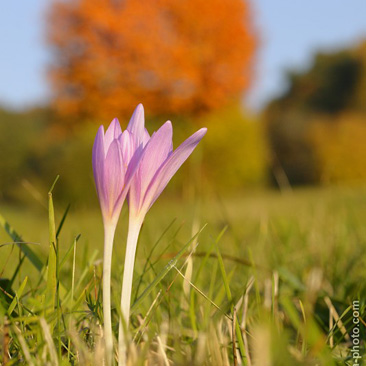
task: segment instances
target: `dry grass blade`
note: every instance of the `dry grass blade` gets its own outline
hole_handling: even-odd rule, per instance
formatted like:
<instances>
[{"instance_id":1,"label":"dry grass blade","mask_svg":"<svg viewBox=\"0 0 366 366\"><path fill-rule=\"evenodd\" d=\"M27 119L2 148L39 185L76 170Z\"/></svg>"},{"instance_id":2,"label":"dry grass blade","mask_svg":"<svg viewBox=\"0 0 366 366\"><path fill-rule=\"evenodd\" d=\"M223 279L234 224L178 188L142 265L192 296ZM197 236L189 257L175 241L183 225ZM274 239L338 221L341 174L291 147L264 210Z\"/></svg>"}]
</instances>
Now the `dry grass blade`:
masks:
<instances>
[{"instance_id":1,"label":"dry grass blade","mask_svg":"<svg viewBox=\"0 0 366 366\"><path fill-rule=\"evenodd\" d=\"M140 340L142 337L147 327L149 321L149 317L153 309L160 298L161 294L162 294L162 290L159 290L158 294L157 295L149 308L144 318L143 319L138 331L136 333L133 338L133 341L134 343L137 339L138 336Z\"/></svg>"},{"instance_id":2,"label":"dry grass blade","mask_svg":"<svg viewBox=\"0 0 366 366\"><path fill-rule=\"evenodd\" d=\"M332 349L334 346L334 335L333 328L334 324L333 319L334 321L333 307L330 307L329 310L329 345Z\"/></svg>"},{"instance_id":3,"label":"dry grass blade","mask_svg":"<svg viewBox=\"0 0 366 366\"><path fill-rule=\"evenodd\" d=\"M41 328L42 328L44 335L45 341L48 347L52 365L57 366L58 366L58 359L57 354L54 343L53 342L49 326L44 318L41 317L39 320Z\"/></svg>"},{"instance_id":4,"label":"dry grass blade","mask_svg":"<svg viewBox=\"0 0 366 366\"><path fill-rule=\"evenodd\" d=\"M233 312L232 329L232 342L233 358L234 366L236 366L238 365L238 361L236 345L235 327L236 325L236 309L234 306Z\"/></svg>"},{"instance_id":5,"label":"dry grass blade","mask_svg":"<svg viewBox=\"0 0 366 366\"><path fill-rule=\"evenodd\" d=\"M161 356L163 360L165 366L171 366L169 365L169 361L168 359L165 351L164 346L159 336L157 334L157 339L159 346L159 353Z\"/></svg>"},{"instance_id":6,"label":"dry grass blade","mask_svg":"<svg viewBox=\"0 0 366 366\"><path fill-rule=\"evenodd\" d=\"M16 334L25 358L28 366L35 366L35 365L32 359L29 349L25 340L23 336L19 330L15 325L13 328Z\"/></svg>"},{"instance_id":7,"label":"dry grass blade","mask_svg":"<svg viewBox=\"0 0 366 366\"><path fill-rule=\"evenodd\" d=\"M197 238L196 238L192 241L191 246L192 250L187 259L187 265L185 273L185 277L191 281L193 272L193 260L192 256L194 253L198 243L197 242ZM199 220L196 213L193 222L191 235L193 236L195 232L199 231ZM186 299L189 299L190 289L189 283L187 281L183 282L183 292L185 296ZM189 306L189 303L183 302L184 306Z\"/></svg>"},{"instance_id":8,"label":"dry grass blade","mask_svg":"<svg viewBox=\"0 0 366 366\"><path fill-rule=\"evenodd\" d=\"M331 311L335 321L336 321L336 324L347 341L351 341L349 340L351 339L341 319L338 314L329 297L327 295L324 299L324 300L328 307Z\"/></svg>"},{"instance_id":9,"label":"dry grass blade","mask_svg":"<svg viewBox=\"0 0 366 366\"><path fill-rule=\"evenodd\" d=\"M253 276L251 276L248 281L245 292L244 296L243 309L243 313L241 325L242 332L243 336L243 340L245 348L246 353L247 365L250 366L252 365L249 349L249 344L248 340L246 327L247 323L247 317L249 301L249 293L255 281Z\"/></svg>"},{"instance_id":10,"label":"dry grass blade","mask_svg":"<svg viewBox=\"0 0 366 366\"><path fill-rule=\"evenodd\" d=\"M232 320L232 318L227 314L216 304L206 295L190 281L187 280L184 275L176 266L173 267L182 278L189 283L192 288L194 289L202 296L208 301L218 310L230 320Z\"/></svg>"}]
</instances>

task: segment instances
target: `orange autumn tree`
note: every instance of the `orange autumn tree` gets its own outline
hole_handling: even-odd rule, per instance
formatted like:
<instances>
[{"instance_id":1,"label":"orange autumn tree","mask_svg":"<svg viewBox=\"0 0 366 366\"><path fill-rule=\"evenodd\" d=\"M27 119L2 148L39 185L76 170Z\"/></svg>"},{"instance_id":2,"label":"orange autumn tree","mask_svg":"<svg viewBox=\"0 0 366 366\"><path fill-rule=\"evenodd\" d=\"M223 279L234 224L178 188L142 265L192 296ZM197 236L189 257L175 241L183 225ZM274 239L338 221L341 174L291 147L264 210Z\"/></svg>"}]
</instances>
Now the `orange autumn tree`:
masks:
<instances>
[{"instance_id":1,"label":"orange autumn tree","mask_svg":"<svg viewBox=\"0 0 366 366\"><path fill-rule=\"evenodd\" d=\"M240 99L249 86L253 75L252 60L257 44L252 25L250 10L247 2L242 0L57 0L52 3L48 17L48 39L54 55L49 74L54 93L54 104L60 114L95 119L129 115L138 102L143 102L150 114L177 114L190 115L212 110Z\"/></svg>"}]
</instances>

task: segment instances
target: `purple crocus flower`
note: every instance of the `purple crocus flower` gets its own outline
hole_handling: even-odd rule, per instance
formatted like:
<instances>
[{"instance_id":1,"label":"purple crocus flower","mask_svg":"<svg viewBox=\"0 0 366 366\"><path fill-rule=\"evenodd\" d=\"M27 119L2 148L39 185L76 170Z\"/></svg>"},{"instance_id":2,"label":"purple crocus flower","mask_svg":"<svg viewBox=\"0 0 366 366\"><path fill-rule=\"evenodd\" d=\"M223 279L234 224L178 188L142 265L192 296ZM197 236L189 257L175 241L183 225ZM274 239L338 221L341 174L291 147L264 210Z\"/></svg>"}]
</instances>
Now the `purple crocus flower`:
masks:
<instances>
[{"instance_id":1,"label":"purple crocus flower","mask_svg":"<svg viewBox=\"0 0 366 366\"><path fill-rule=\"evenodd\" d=\"M189 156L206 133L207 129L203 128L199 130L182 143L177 149L173 151L172 136L172 125L170 121L161 126L159 130L150 137L144 126L144 122L143 117L136 123L132 132L133 146L143 148L142 157L133 178L128 195L129 213L129 224L121 298L121 310L124 319L120 321L119 334L119 365L123 365L125 361L124 357L125 353L124 335L122 322L128 327L129 318L133 272L137 242L140 230L145 217L148 211L167 185L176 172ZM139 105L136 110L140 116L144 115L142 105Z\"/></svg>"},{"instance_id":2,"label":"purple crocus flower","mask_svg":"<svg viewBox=\"0 0 366 366\"><path fill-rule=\"evenodd\" d=\"M133 135L137 125L142 123L138 120L144 117L134 112L127 129L123 133L117 118L112 121L104 135L104 127L100 126L96 136L93 148L93 158L92 158L95 183L101 208L104 224L116 224L118 220L120 213L134 174L138 166L141 157L142 145L140 149L133 147L137 138Z\"/></svg>"},{"instance_id":3,"label":"purple crocus flower","mask_svg":"<svg viewBox=\"0 0 366 366\"><path fill-rule=\"evenodd\" d=\"M142 146L136 146L135 144L139 137L134 134L140 135L139 126L143 125L144 116L141 113L141 108L137 108L134 113L126 130L122 132L120 125L117 119L113 120L104 134L104 127L100 126L94 142L92 158L94 177L102 214L104 227L103 283L103 302L104 330L106 350L106 363L108 366L112 364L113 342L111 319L110 287L112 253L114 236L117 224L123 204L142 155Z\"/></svg>"}]
</instances>

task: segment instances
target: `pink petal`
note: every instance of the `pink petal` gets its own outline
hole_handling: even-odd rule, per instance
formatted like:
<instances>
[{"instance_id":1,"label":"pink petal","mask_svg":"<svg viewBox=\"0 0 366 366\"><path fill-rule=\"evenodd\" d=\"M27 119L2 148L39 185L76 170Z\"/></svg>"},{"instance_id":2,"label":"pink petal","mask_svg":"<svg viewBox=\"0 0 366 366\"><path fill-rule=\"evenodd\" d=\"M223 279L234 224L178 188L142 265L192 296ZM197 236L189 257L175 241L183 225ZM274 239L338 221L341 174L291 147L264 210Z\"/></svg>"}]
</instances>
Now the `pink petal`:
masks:
<instances>
[{"instance_id":1,"label":"pink petal","mask_svg":"<svg viewBox=\"0 0 366 366\"><path fill-rule=\"evenodd\" d=\"M128 200L130 209L137 211L139 206L141 191L141 185L140 170L139 168L141 159L143 155L143 148L141 144L135 151L130 161L129 162L127 171L125 177L125 184L124 191L121 197L125 198L128 192Z\"/></svg>"},{"instance_id":2,"label":"pink petal","mask_svg":"<svg viewBox=\"0 0 366 366\"><path fill-rule=\"evenodd\" d=\"M99 199L103 198L103 186L104 164L105 153L104 148L104 127L100 126L97 133L94 143L92 153L92 163L95 183Z\"/></svg>"},{"instance_id":3,"label":"pink petal","mask_svg":"<svg viewBox=\"0 0 366 366\"><path fill-rule=\"evenodd\" d=\"M137 214L140 206L141 188L141 181L140 172L138 168L134 175L130 181L130 185L128 195L128 203L130 211L131 213L132 211L134 215Z\"/></svg>"},{"instance_id":4,"label":"pink petal","mask_svg":"<svg viewBox=\"0 0 366 366\"><path fill-rule=\"evenodd\" d=\"M123 158L123 159L125 166L125 170L127 170L127 167L134 153L135 148L134 147L134 140L132 134L126 129L119 137L119 141Z\"/></svg>"},{"instance_id":5,"label":"pink petal","mask_svg":"<svg viewBox=\"0 0 366 366\"><path fill-rule=\"evenodd\" d=\"M113 140L107 153L106 158L104 164L104 191L106 207L104 208L108 210L108 214L113 215L114 207L123 188L124 182L124 175L123 162L118 142L118 140Z\"/></svg>"},{"instance_id":6,"label":"pink petal","mask_svg":"<svg viewBox=\"0 0 366 366\"><path fill-rule=\"evenodd\" d=\"M177 171L194 150L197 145L206 133L208 129L202 128L191 136L180 145L168 158L157 172L153 178L144 198L143 206L146 211L150 208L155 201L160 195L166 186Z\"/></svg>"},{"instance_id":7,"label":"pink petal","mask_svg":"<svg viewBox=\"0 0 366 366\"><path fill-rule=\"evenodd\" d=\"M121 133L122 133L121 128L119 122L117 118L114 118L112 122L110 124L106 132L104 137L104 141L105 151L109 151L108 150L113 140L118 138Z\"/></svg>"},{"instance_id":8,"label":"pink petal","mask_svg":"<svg viewBox=\"0 0 366 366\"><path fill-rule=\"evenodd\" d=\"M146 128L144 130L143 142L143 146L147 146L146 145L150 139L150 136Z\"/></svg>"},{"instance_id":9,"label":"pink petal","mask_svg":"<svg viewBox=\"0 0 366 366\"><path fill-rule=\"evenodd\" d=\"M134 146L138 146L142 143L144 136L144 109L142 104L139 104L136 108L133 114L127 127L127 131L131 132L134 137L136 145Z\"/></svg>"},{"instance_id":10,"label":"pink petal","mask_svg":"<svg viewBox=\"0 0 366 366\"><path fill-rule=\"evenodd\" d=\"M154 133L145 148L142 159L140 163L139 172L140 172L141 196L144 197L149 185L153 178L156 173L172 151L173 146L172 145L172 126L170 121L168 121L155 133Z\"/></svg>"}]
</instances>

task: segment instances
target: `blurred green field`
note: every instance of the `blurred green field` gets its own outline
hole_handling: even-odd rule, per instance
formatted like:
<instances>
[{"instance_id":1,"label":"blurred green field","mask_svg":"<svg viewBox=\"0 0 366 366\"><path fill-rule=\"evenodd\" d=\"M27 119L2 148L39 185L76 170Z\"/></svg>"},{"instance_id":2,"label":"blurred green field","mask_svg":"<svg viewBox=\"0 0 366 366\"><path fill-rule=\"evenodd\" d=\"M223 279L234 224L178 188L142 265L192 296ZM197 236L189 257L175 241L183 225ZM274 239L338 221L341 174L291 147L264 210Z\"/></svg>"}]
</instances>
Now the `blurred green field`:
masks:
<instances>
[{"instance_id":1,"label":"blurred green field","mask_svg":"<svg viewBox=\"0 0 366 366\"><path fill-rule=\"evenodd\" d=\"M144 255L144 250L150 247L172 223L167 235L177 232L170 252L178 251L180 243L187 240L203 225L208 224L200 237L199 250L206 250L210 243L224 227L228 226L222 245L225 254L248 260L252 258L255 263L274 269L281 265L293 266L295 260L300 259L300 264L294 266L295 271L303 270L306 261L308 266L319 266L325 269L330 255L358 255L365 250L366 234L366 188L308 188L282 193L275 191L248 191L240 195L225 198L217 196L206 197L199 203L189 200L162 197L150 211L144 224L137 260ZM76 235L82 234L77 247L79 251L96 249L101 253L103 246L103 227L99 209L75 209L71 206L60 236L60 252L66 251ZM48 251L48 213L46 208L38 207L3 206L0 212L22 237L24 241L35 243L32 248L46 258ZM128 217L126 204L120 220L116 238L116 254L120 259L124 256L123 249L126 234ZM56 223L60 220L66 208L64 204L56 209ZM10 240L5 231L0 230L0 243L8 243ZM11 251L11 246L2 248L3 254L0 259L4 262L5 252Z\"/></svg>"},{"instance_id":2,"label":"blurred green field","mask_svg":"<svg viewBox=\"0 0 366 366\"><path fill-rule=\"evenodd\" d=\"M160 288L163 292L160 307L154 313L150 326L158 334L165 330L166 343L176 351L167 350L168 357L176 364L199 364L197 359L208 357L206 364L227 364L224 356L215 356L209 341L202 357L199 345L201 336L216 329L217 341L228 355L228 362L233 363L230 347L230 327L225 324L223 313L230 314L236 303L239 317L243 317L243 298L248 282L254 279L253 289L247 294L248 310L245 314L247 337L253 364L292 365L351 365L349 335L353 329L350 304L355 300L361 300L361 317L365 318L366 294L366 188L334 188L300 189L283 193L275 191L246 191L242 195L223 197L203 195L201 202L162 197L150 211L144 224L138 247L132 299L136 298L194 234L207 223L199 238L188 273L184 264L190 249L177 265L192 284L209 297L220 310L172 269L138 308L138 314L146 314ZM71 207L59 237L61 257L66 253L76 235L81 234L76 250L76 278L80 277L86 268L90 269L84 283L92 283L96 294L99 288L103 242L103 230L100 213L97 209L75 210ZM48 212L44 208L24 209L19 207L3 206L0 212L22 237L40 256L46 263L48 250ZM115 242L115 252L113 260L113 298L118 299L121 283L126 233L127 211L125 206L122 214ZM2 278L10 278L19 260L19 250L10 244L1 247L0 269ZM19 287L25 275L29 276L28 286L34 290L40 275L26 259L14 287ZM228 298L214 243L218 240L219 251L223 258L232 298ZM67 288L71 285L72 261L67 260L61 271L61 281ZM329 325L330 305L342 319L346 332L337 324ZM12 241L1 228L0 241L3 245ZM60 221L65 207L56 207L56 223ZM137 329L139 318L134 315L132 328ZM361 344L365 346L365 327L362 327ZM226 226L226 230L219 241L219 235ZM85 298L79 306L85 309ZM173 287L168 286L174 280Z\"/></svg>"}]
</instances>

